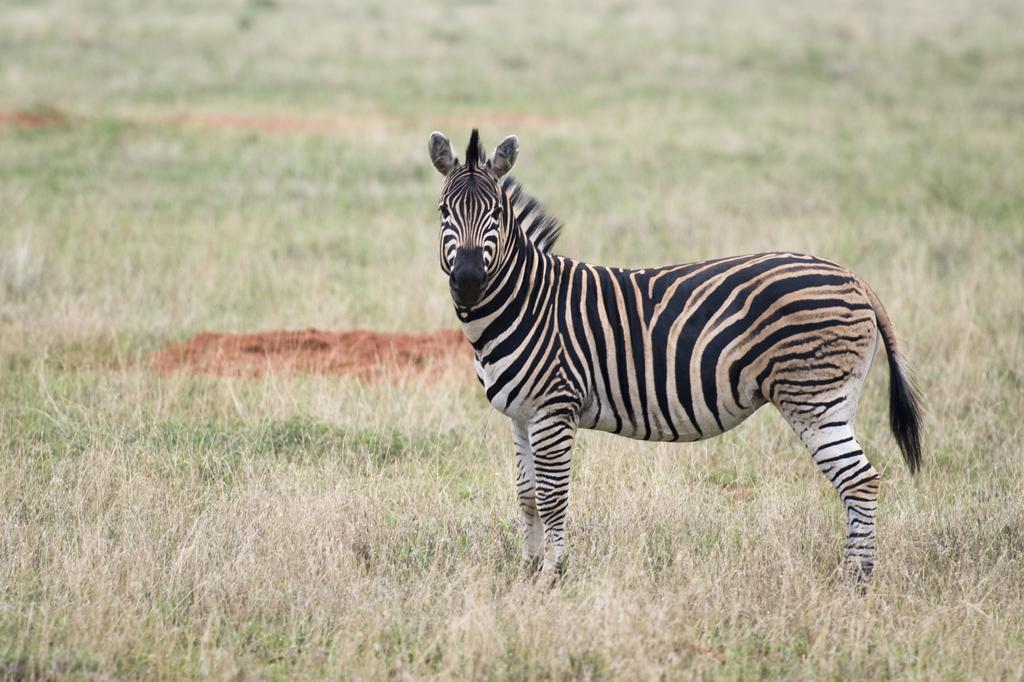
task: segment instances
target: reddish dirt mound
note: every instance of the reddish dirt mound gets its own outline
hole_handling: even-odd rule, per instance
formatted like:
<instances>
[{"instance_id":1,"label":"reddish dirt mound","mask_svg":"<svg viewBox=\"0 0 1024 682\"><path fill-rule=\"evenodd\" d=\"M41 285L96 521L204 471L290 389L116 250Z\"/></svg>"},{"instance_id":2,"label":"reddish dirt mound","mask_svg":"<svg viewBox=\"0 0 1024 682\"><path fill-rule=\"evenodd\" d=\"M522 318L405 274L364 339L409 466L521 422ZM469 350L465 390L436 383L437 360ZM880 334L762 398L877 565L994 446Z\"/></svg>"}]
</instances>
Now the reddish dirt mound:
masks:
<instances>
[{"instance_id":1,"label":"reddish dirt mound","mask_svg":"<svg viewBox=\"0 0 1024 682\"><path fill-rule=\"evenodd\" d=\"M266 113L194 112L160 112L110 113L103 116L138 125L164 125L219 129L235 129L274 133L339 135L364 137L368 134L387 134L410 124L407 120L380 112L339 112ZM464 129L475 126L486 126L509 129L552 126L558 123L558 119L540 114L485 111L469 111L449 114L432 124L443 128ZM59 126L90 119L77 115L70 118L61 111L45 109L37 111L0 111L0 127L38 128Z\"/></svg>"},{"instance_id":2,"label":"reddish dirt mound","mask_svg":"<svg viewBox=\"0 0 1024 682\"><path fill-rule=\"evenodd\" d=\"M406 376L412 373L437 370L452 362L469 368L472 350L460 330L443 330L427 334L378 333L368 331L328 332L311 329L303 331L280 331L257 334L226 334L204 333L184 342L167 347L153 354L150 359L151 367L163 373L178 371L226 376L257 376L267 373L303 372L351 376L366 379Z\"/></svg>"},{"instance_id":3,"label":"reddish dirt mound","mask_svg":"<svg viewBox=\"0 0 1024 682\"><path fill-rule=\"evenodd\" d=\"M261 115L200 113L198 114L179 114L161 118L157 117L153 121L172 124L210 128L253 130L271 133L337 133L346 131L346 121L340 117L285 115Z\"/></svg>"},{"instance_id":4,"label":"reddish dirt mound","mask_svg":"<svg viewBox=\"0 0 1024 682\"><path fill-rule=\"evenodd\" d=\"M52 127L62 125L67 123L67 118L61 113L54 111L44 111L42 112L0 112L0 126L21 127L29 128Z\"/></svg>"},{"instance_id":5,"label":"reddish dirt mound","mask_svg":"<svg viewBox=\"0 0 1024 682\"><path fill-rule=\"evenodd\" d=\"M252 114L216 112L183 112L168 114L156 114L131 116L127 119L137 123L188 126L218 129L237 129L273 133L333 134L353 136L360 136L370 133L384 133L402 127L402 120L379 112L356 113L350 112ZM536 127L553 124L554 119L539 115L493 112L478 112L473 113L449 115L439 122L447 127L466 128L477 126L512 127Z\"/></svg>"}]
</instances>

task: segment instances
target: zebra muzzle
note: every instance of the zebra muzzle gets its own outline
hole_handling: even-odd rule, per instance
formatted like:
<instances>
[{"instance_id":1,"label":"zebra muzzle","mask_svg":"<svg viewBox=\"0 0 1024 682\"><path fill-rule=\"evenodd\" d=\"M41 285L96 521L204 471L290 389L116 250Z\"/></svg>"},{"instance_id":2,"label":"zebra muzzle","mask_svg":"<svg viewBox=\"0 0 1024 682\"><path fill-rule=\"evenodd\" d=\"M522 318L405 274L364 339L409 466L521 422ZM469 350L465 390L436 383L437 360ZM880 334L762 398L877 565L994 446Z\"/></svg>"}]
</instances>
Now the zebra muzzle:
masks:
<instances>
[{"instance_id":1,"label":"zebra muzzle","mask_svg":"<svg viewBox=\"0 0 1024 682\"><path fill-rule=\"evenodd\" d=\"M486 281L486 272L484 268L482 248L469 249L459 248L457 251L449 282L453 300L460 306L471 306L479 301Z\"/></svg>"}]
</instances>

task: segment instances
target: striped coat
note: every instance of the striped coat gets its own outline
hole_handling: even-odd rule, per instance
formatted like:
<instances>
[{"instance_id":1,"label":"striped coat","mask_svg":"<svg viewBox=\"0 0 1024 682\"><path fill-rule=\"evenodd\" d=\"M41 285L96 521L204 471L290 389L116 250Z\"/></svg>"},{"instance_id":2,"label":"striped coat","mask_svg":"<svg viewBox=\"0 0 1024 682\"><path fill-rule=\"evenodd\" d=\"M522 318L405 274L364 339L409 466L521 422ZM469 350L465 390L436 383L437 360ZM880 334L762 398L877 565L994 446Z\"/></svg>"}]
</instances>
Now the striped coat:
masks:
<instances>
[{"instance_id":1,"label":"striped coat","mask_svg":"<svg viewBox=\"0 0 1024 682\"><path fill-rule=\"evenodd\" d=\"M917 398L898 350L892 324L875 294L860 278L834 262L795 253L766 253L637 270L592 265L550 253L561 226L507 174L518 151L517 139L506 137L490 160L482 153L474 130L465 164L459 164L439 132L430 139L431 158L446 178L442 199L441 267L448 275L458 317L476 352L476 371L491 404L512 420L526 561L553 575L561 570L573 439L578 428L590 428L644 440L692 441L715 436L736 426L767 402L773 404L805 443L816 463L840 494L847 516L846 568L856 576L867 576L874 565L874 523L879 477L855 439L853 421L860 392L881 336L891 367L891 424L911 471L918 469L920 454Z\"/></svg>"}]
</instances>

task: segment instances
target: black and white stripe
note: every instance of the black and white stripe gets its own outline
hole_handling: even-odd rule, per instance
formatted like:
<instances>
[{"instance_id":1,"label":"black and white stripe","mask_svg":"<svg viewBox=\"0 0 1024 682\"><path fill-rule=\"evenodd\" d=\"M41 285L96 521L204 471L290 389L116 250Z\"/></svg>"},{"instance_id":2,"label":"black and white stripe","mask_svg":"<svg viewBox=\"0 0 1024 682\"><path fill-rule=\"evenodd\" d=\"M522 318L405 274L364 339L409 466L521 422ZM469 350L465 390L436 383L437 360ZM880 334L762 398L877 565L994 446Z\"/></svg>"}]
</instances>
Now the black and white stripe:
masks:
<instances>
[{"instance_id":1,"label":"black and white stripe","mask_svg":"<svg viewBox=\"0 0 1024 682\"><path fill-rule=\"evenodd\" d=\"M550 253L561 225L507 175L518 150L516 138L507 138L488 161L474 132L464 165L443 152L448 139L431 137L431 157L446 179L442 197L441 267L450 275L461 257L483 250L484 282L475 300L456 302L456 310L476 354L476 371L492 405L511 418L518 461L517 486L524 524L524 557L549 572L560 571L573 439L578 428L591 428L644 440L689 441L712 437L736 426L767 401L774 405L797 433L844 502L848 520L847 566L860 576L870 573L874 563L874 525L879 477L855 438L852 419L880 334L887 350L891 374L891 424L909 467L915 472L920 464L919 408L887 314L870 288L855 275L834 262L796 253L764 253L679 265L634 270L591 265Z\"/></svg>"}]
</instances>

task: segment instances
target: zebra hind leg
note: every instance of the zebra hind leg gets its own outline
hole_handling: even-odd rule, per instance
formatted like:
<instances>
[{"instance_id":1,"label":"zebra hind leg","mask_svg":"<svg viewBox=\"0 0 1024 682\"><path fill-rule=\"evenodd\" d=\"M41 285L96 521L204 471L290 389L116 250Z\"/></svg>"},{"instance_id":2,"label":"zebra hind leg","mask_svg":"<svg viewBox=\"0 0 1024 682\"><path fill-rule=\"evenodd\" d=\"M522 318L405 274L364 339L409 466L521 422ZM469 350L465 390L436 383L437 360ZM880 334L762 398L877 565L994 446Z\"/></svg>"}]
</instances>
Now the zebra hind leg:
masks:
<instances>
[{"instance_id":1,"label":"zebra hind leg","mask_svg":"<svg viewBox=\"0 0 1024 682\"><path fill-rule=\"evenodd\" d=\"M845 508L847 524L847 538L844 562L844 572L847 578L857 581L863 581L870 577L875 563L875 522L879 489L879 475L864 453L853 432L852 417L847 421L833 421L796 428L801 439L810 452L814 462L837 491Z\"/></svg>"}]
</instances>

